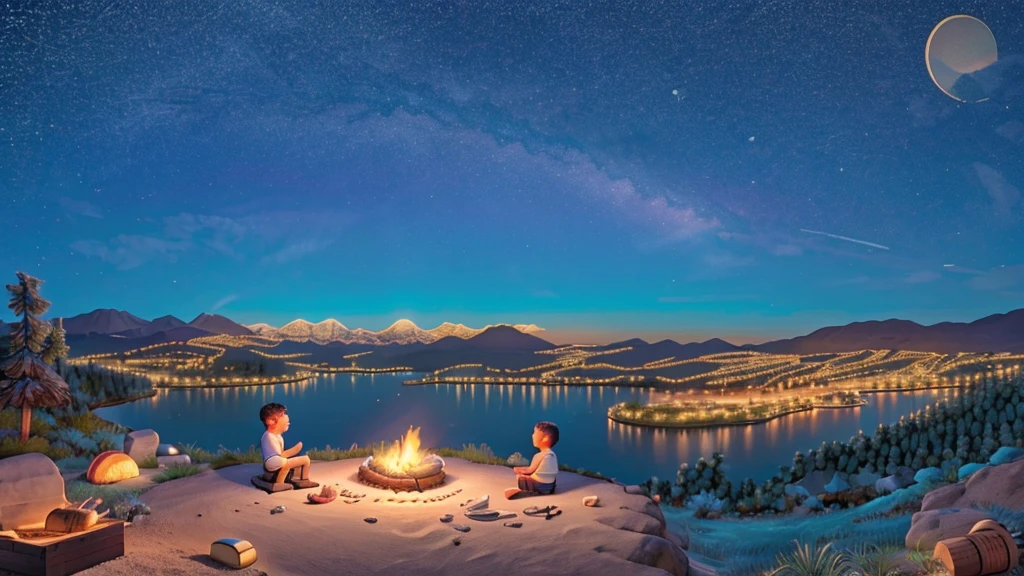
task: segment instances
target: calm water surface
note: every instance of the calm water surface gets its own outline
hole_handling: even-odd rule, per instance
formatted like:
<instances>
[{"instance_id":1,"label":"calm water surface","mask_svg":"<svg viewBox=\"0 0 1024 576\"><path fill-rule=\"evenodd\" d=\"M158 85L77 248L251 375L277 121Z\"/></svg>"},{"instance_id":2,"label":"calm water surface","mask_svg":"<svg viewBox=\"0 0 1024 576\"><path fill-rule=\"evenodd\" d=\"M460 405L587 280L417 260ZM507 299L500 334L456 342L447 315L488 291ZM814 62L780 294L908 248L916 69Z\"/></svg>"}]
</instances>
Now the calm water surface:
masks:
<instances>
[{"instance_id":1,"label":"calm water surface","mask_svg":"<svg viewBox=\"0 0 1024 576\"><path fill-rule=\"evenodd\" d=\"M847 440L860 429L870 434L881 423L892 423L907 414L952 393L948 390L868 395L869 405L855 409L821 410L791 415L764 424L703 430L657 430L614 424L605 417L608 407L620 401L649 399L649 391L624 388L525 387L473 385L401 386L409 374L366 376L333 375L320 377L308 383L260 387L160 391L156 397L98 410L98 415L136 429L154 428L166 443L192 443L213 450L221 446L238 449L258 444L264 429L258 417L260 407L269 401L287 405L292 424L284 439L289 446L301 439L305 447L342 447L397 440L410 425L422 427L421 434L425 446L452 446L486 443L502 458L516 451L532 456L530 437L535 421L551 420L560 426L561 438L555 449L561 463L598 471L626 482L640 482L652 476L672 479L680 462L692 462L717 450L725 454L730 478L738 481L748 476L760 481L771 476L781 464L789 464L796 451L805 451L825 441Z\"/></svg>"}]
</instances>

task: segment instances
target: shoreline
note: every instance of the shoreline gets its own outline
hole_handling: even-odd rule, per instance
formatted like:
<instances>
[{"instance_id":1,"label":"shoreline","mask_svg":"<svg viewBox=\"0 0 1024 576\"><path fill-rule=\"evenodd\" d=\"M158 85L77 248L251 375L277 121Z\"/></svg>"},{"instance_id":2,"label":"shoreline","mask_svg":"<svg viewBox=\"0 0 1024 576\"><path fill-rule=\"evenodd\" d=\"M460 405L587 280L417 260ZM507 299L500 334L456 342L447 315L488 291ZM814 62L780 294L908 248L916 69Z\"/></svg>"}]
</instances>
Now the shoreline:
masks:
<instances>
[{"instance_id":1,"label":"shoreline","mask_svg":"<svg viewBox=\"0 0 1024 576\"><path fill-rule=\"evenodd\" d=\"M159 394L155 386L153 389L143 394L134 395L115 400L104 402L94 405L90 405L88 408L90 412L103 408L115 406L153 397Z\"/></svg>"},{"instance_id":2,"label":"shoreline","mask_svg":"<svg viewBox=\"0 0 1024 576\"><path fill-rule=\"evenodd\" d=\"M710 429L724 427L742 426L763 424L782 417L800 413L813 411L818 409L827 410L839 410L857 408L867 405L868 401L864 400L858 403L845 406L823 405L813 405L809 407L791 410L767 417L753 419L711 423L684 423L678 424L666 423L662 424L633 421L613 416L609 410L608 419L620 424L644 428L663 429Z\"/></svg>"}]
</instances>

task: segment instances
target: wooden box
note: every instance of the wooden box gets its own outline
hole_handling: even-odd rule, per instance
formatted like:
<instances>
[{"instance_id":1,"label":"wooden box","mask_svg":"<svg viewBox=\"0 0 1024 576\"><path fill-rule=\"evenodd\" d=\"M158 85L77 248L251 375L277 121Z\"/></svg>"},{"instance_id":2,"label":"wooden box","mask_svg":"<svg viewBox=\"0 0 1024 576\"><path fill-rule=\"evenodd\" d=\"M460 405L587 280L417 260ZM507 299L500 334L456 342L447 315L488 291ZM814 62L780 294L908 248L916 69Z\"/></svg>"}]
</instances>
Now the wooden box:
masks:
<instances>
[{"instance_id":1,"label":"wooden box","mask_svg":"<svg viewBox=\"0 0 1024 576\"><path fill-rule=\"evenodd\" d=\"M93 527L82 532L50 537L31 539L0 539L0 567L18 574L33 576L61 576L70 575L109 560L123 556L125 551L124 530L124 522L120 520L102 519Z\"/></svg>"}]
</instances>

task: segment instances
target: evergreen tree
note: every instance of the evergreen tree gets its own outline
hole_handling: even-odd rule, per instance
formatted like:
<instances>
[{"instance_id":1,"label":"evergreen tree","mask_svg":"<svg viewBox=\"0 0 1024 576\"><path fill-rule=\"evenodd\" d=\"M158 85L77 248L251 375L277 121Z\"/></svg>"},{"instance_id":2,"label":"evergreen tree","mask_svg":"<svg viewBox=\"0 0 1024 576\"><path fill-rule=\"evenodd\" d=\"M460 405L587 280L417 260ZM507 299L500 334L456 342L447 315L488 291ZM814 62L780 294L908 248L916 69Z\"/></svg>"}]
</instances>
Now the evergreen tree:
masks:
<instances>
[{"instance_id":1,"label":"evergreen tree","mask_svg":"<svg viewBox=\"0 0 1024 576\"><path fill-rule=\"evenodd\" d=\"M11 295L8 307L22 320L12 325L11 340L11 356L4 361L0 374L0 410L10 407L22 408L21 441L28 441L32 408L63 405L70 402L69 386L39 355L46 350L45 344L52 327L38 318L49 308L50 303L39 295L39 286L43 282L22 272L17 272L19 283L6 286Z\"/></svg>"},{"instance_id":2,"label":"evergreen tree","mask_svg":"<svg viewBox=\"0 0 1024 576\"><path fill-rule=\"evenodd\" d=\"M54 365L60 359L67 358L69 350L70 350L66 343L66 333L62 325L62 321L58 321L58 324L52 328L47 340L47 345L42 355L43 360L49 364Z\"/></svg>"}]
</instances>

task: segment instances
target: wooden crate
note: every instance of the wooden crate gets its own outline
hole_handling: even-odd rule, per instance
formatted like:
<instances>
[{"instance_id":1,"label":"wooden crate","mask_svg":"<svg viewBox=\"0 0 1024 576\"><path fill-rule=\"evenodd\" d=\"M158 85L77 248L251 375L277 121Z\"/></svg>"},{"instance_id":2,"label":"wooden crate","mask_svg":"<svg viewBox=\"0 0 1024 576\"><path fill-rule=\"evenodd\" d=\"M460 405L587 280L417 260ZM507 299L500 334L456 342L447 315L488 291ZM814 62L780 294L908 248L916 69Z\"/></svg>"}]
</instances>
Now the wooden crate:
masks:
<instances>
[{"instance_id":1,"label":"wooden crate","mask_svg":"<svg viewBox=\"0 0 1024 576\"><path fill-rule=\"evenodd\" d=\"M0 567L18 574L33 576L61 576L70 575L109 560L124 556L124 521L103 519L95 526L86 531L60 536L28 540L24 539L12 540L0 539Z\"/></svg>"}]
</instances>

